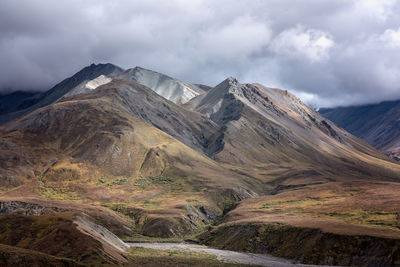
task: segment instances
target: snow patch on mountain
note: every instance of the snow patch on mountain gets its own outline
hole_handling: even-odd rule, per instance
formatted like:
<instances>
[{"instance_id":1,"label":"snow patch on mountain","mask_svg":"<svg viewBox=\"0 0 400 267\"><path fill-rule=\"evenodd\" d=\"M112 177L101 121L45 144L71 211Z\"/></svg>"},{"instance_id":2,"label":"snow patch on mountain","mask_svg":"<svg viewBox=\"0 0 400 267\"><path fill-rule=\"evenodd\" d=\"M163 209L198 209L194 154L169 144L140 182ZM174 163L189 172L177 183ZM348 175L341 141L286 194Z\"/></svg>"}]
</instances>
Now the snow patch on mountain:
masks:
<instances>
[{"instance_id":1,"label":"snow patch on mountain","mask_svg":"<svg viewBox=\"0 0 400 267\"><path fill-rule=\"evenodd\" d=\"M92 80L85 81L80 84L67 93L64 97L71 96L79 94L88 93L93 90L94 90L100 86L108 83L112 81L112 78L109 77L104 75L101 75Z\"/></svg>"},{"instance_id":2,"label":"snow patch on mountain","mask_svg":"<svg viewBox=\"0 0 400 267\"><path fill-rule=\"evenodd\" d=\"M89 89L93 90L102 85L109 83L112 79L104 75L101 75L96 78L87 82L85 87L88 89Z\"/></svg>"},{"instance_id":3,"label":"snow patch on mountain","mask_svg":"<svg viewBox=\"0 0 400 267\"><path fill-rule=\"evenodd\" d=\"M138 67L136 67L126 71L119 76L119 78L137 82L146 86L165 98L175 103L179 104L183 104L187 102L191 99L205 92L198 86L185 82L181 81L160 73Z\"/></svg>"}]
</instances>

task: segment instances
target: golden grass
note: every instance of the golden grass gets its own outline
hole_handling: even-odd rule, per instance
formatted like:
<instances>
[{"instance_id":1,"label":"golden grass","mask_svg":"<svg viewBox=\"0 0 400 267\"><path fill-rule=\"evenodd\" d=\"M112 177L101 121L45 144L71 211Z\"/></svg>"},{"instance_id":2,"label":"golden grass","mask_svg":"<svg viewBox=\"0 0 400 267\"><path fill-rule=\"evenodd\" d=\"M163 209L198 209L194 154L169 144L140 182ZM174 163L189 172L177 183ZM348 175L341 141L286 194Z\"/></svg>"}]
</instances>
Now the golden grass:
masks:
<instances>
[{"instance_id":1,"label":"golden grass","mask_svg":"<svg viewBox=\"0 0 400 267\"><path fill-rule=\"evenodd\" d=\"M245 200L234 210L229 213L226 222L230 223L241 222L274 223L278 222L295 226L318 228L328 232L332 231L339 234L369 234L377 236L392 237L398 236L400 238L399 216L400 198L399 191L400 185L396 183L384 182L333 182L325 184L306 186L281 192L275 195L266 196Z\"/></svg>"},{"instance_id":2,"label":"golden grass","mask_svg":"<svg viewBox=\"0 0 400 267\"><path fill-rule=\"evenodd\" d=\"M130 254L132 258L128 266L138 266L135 264L144 264L147 266L250 266L248 265L229 263L225 263L218 260L216 256L205 253L189 251L163 250L150 249L146 248L135 247L129 249Z\"/></svg>"}]
</instances>

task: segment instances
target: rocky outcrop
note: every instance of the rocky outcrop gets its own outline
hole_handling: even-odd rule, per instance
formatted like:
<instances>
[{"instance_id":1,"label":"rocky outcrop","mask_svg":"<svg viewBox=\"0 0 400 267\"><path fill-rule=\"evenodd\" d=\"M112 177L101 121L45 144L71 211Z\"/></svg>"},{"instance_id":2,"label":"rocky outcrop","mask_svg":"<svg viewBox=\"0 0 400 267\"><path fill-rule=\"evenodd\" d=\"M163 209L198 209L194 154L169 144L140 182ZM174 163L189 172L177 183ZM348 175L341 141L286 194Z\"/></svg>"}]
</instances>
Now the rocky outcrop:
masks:
<instances>
[{"instance_id":1,"label":"rocky outcrop","mask_svg":"<svg viewBox=\"0 0 400 267\"><path fill-rule=\"evenodd\" d=\"M87 215L83 214L75 218L74 222L77 226L78 230L87 235L102 243L104 251L111 257L118 262L127 262L127 255L125 251L129 246L121 240L115 235L104 227L100 225L95 223Z\"/></svg>"},{"instance_id":2,"label":"rocky outcrop","mask_svg":"<svg viewBox=\"0 0 400 267\"><path fill-rule=\"evenodd\" d=\"M0 201L0 214L17 214L22 215L37 216L45 214L51 214L61 212L65 212L66 210L62 208L56 207L51 207L43 206L39 204L30 203L18 201Z\"/></svg>"}]
</instances>

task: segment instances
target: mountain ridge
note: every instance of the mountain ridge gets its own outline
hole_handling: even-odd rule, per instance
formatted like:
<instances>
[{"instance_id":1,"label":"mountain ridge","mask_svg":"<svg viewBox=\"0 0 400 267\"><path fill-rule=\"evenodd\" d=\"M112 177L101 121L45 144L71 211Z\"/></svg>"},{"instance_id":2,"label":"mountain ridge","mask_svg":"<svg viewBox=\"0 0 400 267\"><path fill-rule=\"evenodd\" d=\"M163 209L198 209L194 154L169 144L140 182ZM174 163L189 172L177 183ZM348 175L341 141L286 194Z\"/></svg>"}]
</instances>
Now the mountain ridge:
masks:
<instances>
[{"instance_id":1,"label":"mountain ridge","mask_svg":"<svg viewBox=\"0 0 400 267\"><path fill-rule=\"evenodd\" d=\"M142 84L154 90L155 92L177 104L183 104L187 102L192 98L201 94L205 92L200 88L201 87L178 80L164 74L153 71L143 68L137 66L137 67L127 70L118 77L124 79L131 81L134 81Z\"/></svg>"},{"instance_id":2,"label":"mountain ridge","mask_svg":"<svg viewBox=\"0 0 400 267\"><path fill-rule=\"evenodd\" d=\"M395 101L385 101L377 104L332 108L323 108L318 111L348 131L361 138L387 155L395 159L400 160L400 124L398 120L400 113L400 100Z\"/></svg>"},{"instance_id":3,"label":"mountain ridge","mask_svg":"<svg viewBox=\"0 0 400 267\"><path fill-rule=\"evenodd\" d=\"M110 63L102 64L92 64L82 69L70 77L65 79L47 91L40 94L40 99L28 107L8 113L0 115L0 125L8 122L14 119L22 116L36 109L50 104L55 102L61 98L72 89L80 84L86 80L91 80L103 74L113 76L122 72L122 68L119 67Z\"/></svg>"}]
</instances>

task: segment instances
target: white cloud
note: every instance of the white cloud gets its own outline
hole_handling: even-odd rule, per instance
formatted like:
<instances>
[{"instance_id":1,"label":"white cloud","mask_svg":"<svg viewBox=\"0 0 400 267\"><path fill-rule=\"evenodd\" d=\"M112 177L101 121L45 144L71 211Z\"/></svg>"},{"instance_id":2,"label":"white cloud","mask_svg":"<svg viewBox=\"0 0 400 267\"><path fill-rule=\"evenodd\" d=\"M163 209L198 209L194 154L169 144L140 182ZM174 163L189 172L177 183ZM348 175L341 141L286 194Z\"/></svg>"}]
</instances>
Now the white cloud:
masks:
<instances>
[{"instance_id":1,"label":"white cloud","mask_svg":"<svg viewBox=\"0 0 400 267\"><path fill-rule=\"evenodd\" d=\"M7 89L37 89L44 90L93 62L111 62L126 68L138 65L171 75L187 81L215 85L228 76L235 76L242 82L257 82L298 92L303 99L317 106L328 106L366 103L400 98L400 15L400 1L390 0L270 0L266 1L244 0L195 0L191 1L177 0L166 1L160 0L132 1L89 0L85 1L73 0L0 0L0 91Z\"/></svg>"},{"instance_id":2,"label":"white cloud","mask_svg":"<svg viewBox=\"0 0 400 267\"><path fill-rule=\"evenodd\" d=\"M233 21L224 25L213 25L201 32L197 44L198 49L216 57L245 57L255 53L259 52L268 45L271 37L271 31L268 25L249 16L244 16L233 19Z\"/></svg>"},{"instance_id":3,"label":"white cloud","mask_svg":"<svg viewBox=\"0 0 400 267\"><path fill-rule=\"evenodd\" d=\"M396 1L397 0L358 0L355 5L357 10L375 20L378 20L383 22L387 20L389 17L393 15L393 6L395 5Z\"/></svg>"},{"instance_id":4,"label":"white cloud","mask_svg":"<svg viewBox=\"0 0 400 267\"><path fill-rule=\"evenodd\" d=\"M280 33L272 42L270 47L272 51L279 55L283 55L296 58L300 58L304 57L308 59L313 62L315 62L328 59L330 50L335 44L331 36L327 33L323 31L315 29L305 29L302 25L297 25L296 27L288 29Z\"/></svg>"},{"instance_id":5,"label":"white cloud","mask_svg":"<svg viewBox=\"0 0 400 267\"><path fill-rule=\"evenodd\" d=\"M383 44L389 47L394 48L399 48L400 46L400 26L397 30L389 29L385 30L378 38Z\"/></svg>"}]
</instances>

